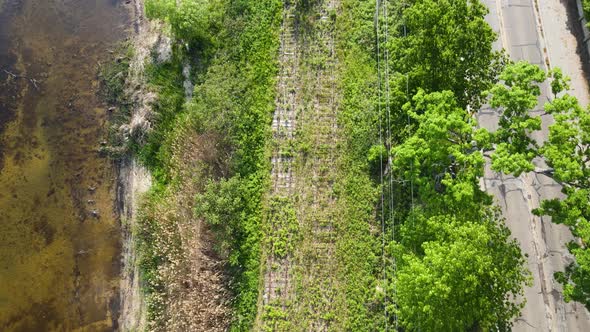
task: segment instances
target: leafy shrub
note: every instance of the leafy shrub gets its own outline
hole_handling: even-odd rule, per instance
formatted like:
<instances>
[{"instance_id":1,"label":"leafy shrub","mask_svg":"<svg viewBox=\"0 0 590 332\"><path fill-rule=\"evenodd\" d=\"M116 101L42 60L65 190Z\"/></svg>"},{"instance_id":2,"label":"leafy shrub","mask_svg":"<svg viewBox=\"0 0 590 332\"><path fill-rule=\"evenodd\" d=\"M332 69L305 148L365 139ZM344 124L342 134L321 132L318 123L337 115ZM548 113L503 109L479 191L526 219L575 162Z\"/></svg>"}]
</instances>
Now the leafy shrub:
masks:
<instances>
[{"instance_id":1,"label":"leafy shrub","mask_svg":"<svg viewBox=\"0 0 590 332\"><path fill-rule=\"evenodd\" d=\"M175 37L186 42L203 41L210 37L210 17L211 8L209 0L184 0L179 2L176 0L147 0L145 4L146 15L150 18L155 19L160 19L167 22L170 26Z\"/></svg>"}]
</instances>

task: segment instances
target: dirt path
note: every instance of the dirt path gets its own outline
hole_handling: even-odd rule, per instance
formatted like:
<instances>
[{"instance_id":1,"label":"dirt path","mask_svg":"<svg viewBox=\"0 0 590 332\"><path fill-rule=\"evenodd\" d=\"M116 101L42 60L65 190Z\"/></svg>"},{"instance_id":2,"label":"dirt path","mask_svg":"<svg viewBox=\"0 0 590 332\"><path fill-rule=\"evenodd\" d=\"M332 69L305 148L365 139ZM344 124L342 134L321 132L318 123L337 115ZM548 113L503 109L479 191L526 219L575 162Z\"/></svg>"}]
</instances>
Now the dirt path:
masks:
<instances>
[{"instance_id":1,"label":"dirt path","mask_svg":"<svg viewBox=\"0 0 590 332\"><path fill-rule=\"evenodd\" d=\"M305 7L304 2L285 4L281 42L277 105L273 121L274 145L272 160L272 192L268 199L270 207L267 214L268 228L263 292L258 325L275 330L287 329L313 331L326 331L333 320L336 291L336 268L334 223L338 220L333 189L336 171L335 166L338 144L338 129L336 121L337 101L333 22L338 4L335 0L315 1ZM286 244L287 250L280 249Z\"/></svg>"}]
</instances>

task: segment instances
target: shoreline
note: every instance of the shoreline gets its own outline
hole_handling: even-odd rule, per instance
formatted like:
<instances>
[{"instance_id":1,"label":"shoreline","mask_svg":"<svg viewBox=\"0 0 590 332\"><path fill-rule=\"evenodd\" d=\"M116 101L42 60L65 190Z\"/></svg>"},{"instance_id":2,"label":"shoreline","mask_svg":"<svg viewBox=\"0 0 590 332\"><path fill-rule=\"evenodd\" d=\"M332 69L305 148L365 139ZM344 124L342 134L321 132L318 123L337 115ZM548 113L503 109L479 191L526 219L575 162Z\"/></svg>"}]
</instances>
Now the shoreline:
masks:
<instances>
[{"instance_id":1,"label":"shoreline","mask_svg":"<svg viewBox=\"0 0 590 332\"><path fill-rule=\"evenodd\" d=\"M134 232L136 225L142 195L150 189L152 181L149 171L136 160L134 156L127 154L123 159L115 162L116 175L116 194L115 198L116 214L121 226L121 269L119 293L119 310L118 329L122 331L144 330L146 325L146 312L144 296L142 291L139 267L137 262L138 256L135 245L136 240ZM150 105L155 97L145 88L144 65L153 47L159 39L159 34L155 26L144 21L143 0L133 0L131 8L129 8L133 29L130 33L130 40L134 50L134 54L130 64L126 92L135 105L132 112L131 124L149 125L146 119L150 111Z\"/></svg>"}]
</instances>

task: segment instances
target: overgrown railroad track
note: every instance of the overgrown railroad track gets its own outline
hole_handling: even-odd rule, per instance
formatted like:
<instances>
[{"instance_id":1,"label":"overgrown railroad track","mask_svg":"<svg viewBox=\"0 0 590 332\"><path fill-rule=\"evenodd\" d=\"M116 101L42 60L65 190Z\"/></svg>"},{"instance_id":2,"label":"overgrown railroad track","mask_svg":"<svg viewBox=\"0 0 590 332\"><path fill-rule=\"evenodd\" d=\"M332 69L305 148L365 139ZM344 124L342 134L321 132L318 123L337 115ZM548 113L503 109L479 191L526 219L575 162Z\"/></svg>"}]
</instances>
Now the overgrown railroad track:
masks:
<instances>
[{"instance_id":1,"label":"overgrown railroad track","mask_svg":"<svg viewBox=\"0 0 590 332\"><path fill-rule=\"evenodd\" d=\"M291 3L285 2L279 59L280 71L277 81L277 102L272 126L273 132L272 170L271 174L272 188L267 200L266 235L264 281L258 325L263 329L280 330L287 329L313 331L327 331L335 318L337 264L335 252L335 224L338 219L334 189L338 151L338 130L337 119L338 97L335 74L337 64L334 39L334 22L337 11L338 1L326 0L306 5L302 2Z\"/></svg>"}]
</instances>

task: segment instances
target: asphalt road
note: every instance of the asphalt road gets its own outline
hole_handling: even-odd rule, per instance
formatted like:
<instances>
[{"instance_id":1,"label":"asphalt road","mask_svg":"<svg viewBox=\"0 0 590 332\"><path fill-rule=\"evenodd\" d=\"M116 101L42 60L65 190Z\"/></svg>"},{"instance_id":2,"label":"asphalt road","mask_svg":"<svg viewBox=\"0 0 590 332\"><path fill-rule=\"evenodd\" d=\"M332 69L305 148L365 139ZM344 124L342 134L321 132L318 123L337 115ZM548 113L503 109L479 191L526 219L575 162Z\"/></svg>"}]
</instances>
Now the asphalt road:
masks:
<instances>
[{"instance_id":1,"label":"asphalt road","mask_svg":"<svg viewBox=\"0 0 590 332\"><path fill-rule=\"evenodd\" d=\"M484 182L485 189L494 195L502 209L508 225L527 257L528 267L533 277L532 286L525 289L526 304L520 317L515 320L513 331L590 331L590 314L582 305L575 303L564 303L561 286L553 277L554 272L561 271L573 259L564 246L572 237L567 227L553 224L547 217L540 218L532 215L531 210L539 205L540 200L560 196L560 187L550 179L532 174L527 174L516 178L509 176L502 176L492 171L487 167ZM486 21L501 35L495 47L506 49L513 60L526 60L547 69L552 66L560 66L572 79L573 94L584 102L588 102L588 85L581 69L580 59L576 52L576 40L568 26L569 22L564 5L558 0L539 0L539 7L535 7L536 0L481 0L491 9ZM498 116L494 109L483 107L478 116L481 126L493 130L497 125ZM548 127L552 121L550 117L543 116L543 130L534 136L536 140L545 140L548 135ZM548 88L545 84L542 88L541 102L548 100ZM542 110L538 109L531 112L542 114Z\"/></svg>"}]
</instances>

